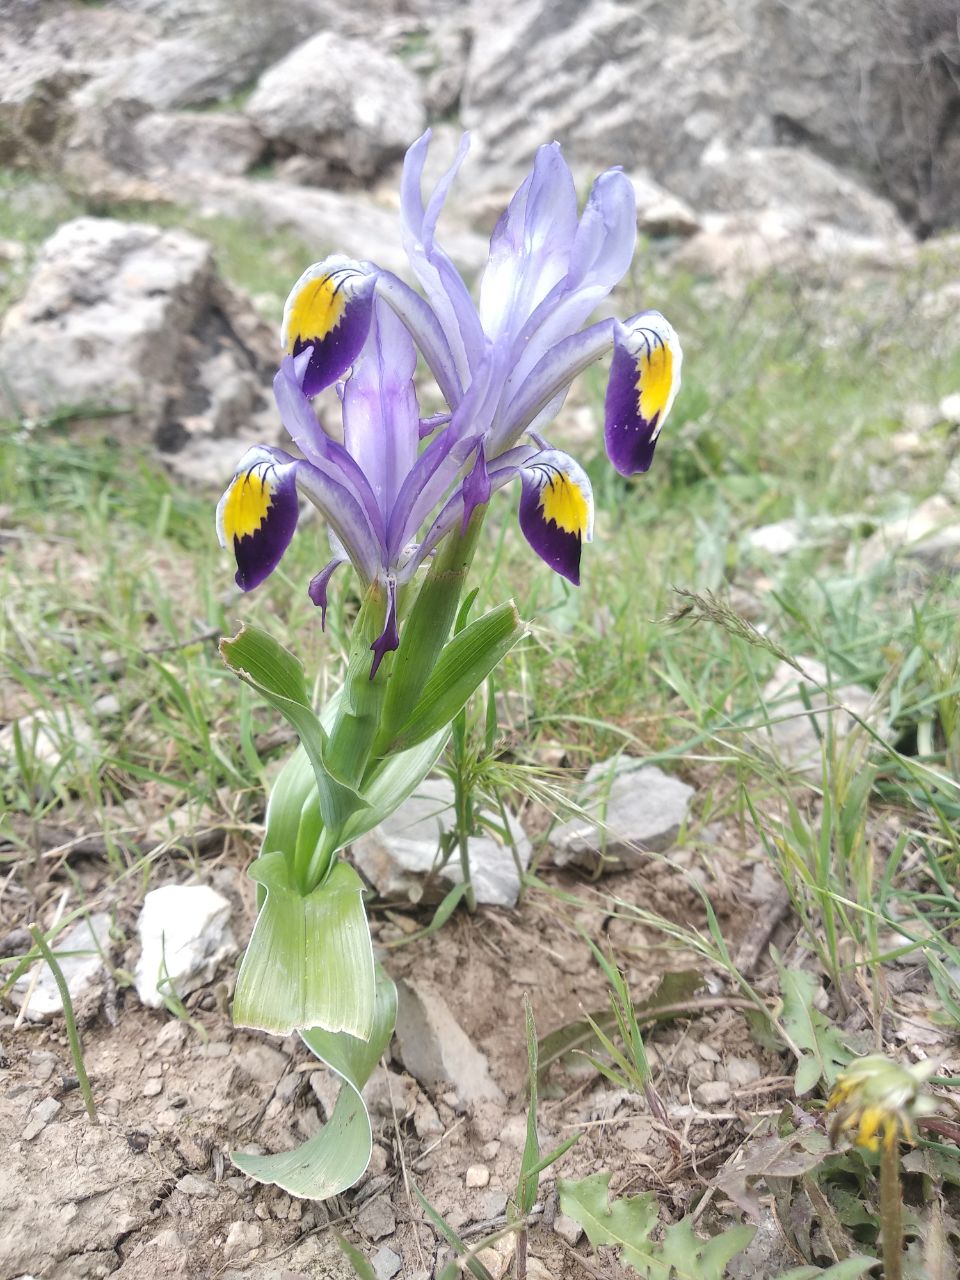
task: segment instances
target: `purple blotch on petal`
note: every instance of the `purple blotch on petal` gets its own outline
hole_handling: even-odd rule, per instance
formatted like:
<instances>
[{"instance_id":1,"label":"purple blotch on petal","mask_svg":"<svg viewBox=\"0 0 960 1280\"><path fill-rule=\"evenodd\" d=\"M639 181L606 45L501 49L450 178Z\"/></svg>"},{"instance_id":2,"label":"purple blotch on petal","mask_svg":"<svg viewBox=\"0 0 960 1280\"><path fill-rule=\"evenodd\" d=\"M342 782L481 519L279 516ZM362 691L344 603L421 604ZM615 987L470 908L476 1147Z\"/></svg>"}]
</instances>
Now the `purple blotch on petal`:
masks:
<instances>
[{"instance_id":1,"label":"purple blotch on petal","mask_svg":"<svg viewBox=\"0 0 960 1280\"><path fill-rule=\"evenodd\" d=\"M299 502L296 484L296 464L288 465L279 464L265 467L270 488L270 500L266 515L257 529L245 535L232 537L232 546L237 566L235 580L241 590L248 592L259 586L275 569L291 541L298 522Z\"/></svg>"},{"instance_id":2,"label":"purple blotch on petal","mask_svg":"<svg viewBox=\"0 0 960 1280\"><path fill-rule=\"evenodd\" d=\"M644 420L637 411L637 362L619 342L615 345L605 400L605 441L607 453L616 470L625 476L648 471L652 462L656 445L657 424L658 414L649 421Z\"/></svg>"},{"instance_id":3,"label":"purple blotch on petal","mask_svg":"<svg viewBox=\"0 0 960 1280\"><path fill-rule=\"evenodd\" d=\"M327 590L330 579L337 568L345 562L344 558L338 557L330 561L311 581L308 588L308 594L313 604L321 609L321 628L325 629L326 614L328 605Z\"/></svg>"},{"instance_id":4,"label":"purple blotch on petal","mask_svg":"<svg viewBox=\"0 0 960 1280\"><path fill-rule=\"evenodd\" d=\"M370 327L377 276L371 274L355 291L345 306L340 320L323 339L312 335L297 336L291 352L295 358L312 345L312 350L302 376L301 384L304 395L311 397L332 384L351 367L362 349Z\"/></svg>"},{"instance_id":5,"label":"purple blotch on petal","mask_svg":"<svg viewBox=\"0 0 960 1280\"><path fill-rule=\"evenodd\" d=\"M564 531L555 522L544 519L541 503L541 488L535 477L526 472L521 472L522 487L519 508L519 521L522 531L533 549L549 566L576 586L580 585L580 562L582 546L581 533Z\"/></svg>"},{"instance_id":6,"label":"purple blotch on petal","mask_svg":"<svg viewBox=\"0 0 960 1280\"><path fill-rule=\"evenodd\" d=\"M388 600L386 616L383 630L380 636L370 646L374 656L369 679L373 680L386 653L397 649L400 641L397 619L396 596L396 580L390 577L387 581Z\"/></svg>"}]
</instances>

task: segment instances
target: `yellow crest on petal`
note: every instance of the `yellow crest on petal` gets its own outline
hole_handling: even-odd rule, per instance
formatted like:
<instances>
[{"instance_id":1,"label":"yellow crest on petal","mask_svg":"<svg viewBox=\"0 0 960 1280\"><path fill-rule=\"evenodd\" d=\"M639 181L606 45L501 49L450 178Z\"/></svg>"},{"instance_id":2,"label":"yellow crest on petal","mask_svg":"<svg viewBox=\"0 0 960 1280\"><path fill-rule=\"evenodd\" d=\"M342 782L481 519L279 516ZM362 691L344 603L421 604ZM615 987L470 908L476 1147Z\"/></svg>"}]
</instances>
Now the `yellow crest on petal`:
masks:
<instances>
[{"instance_id":1,"label":"yellow crest on petal","mask_svg":"<svg viewBox=\"0 0 960 1280\"><path fill-rule=\"evenodd\" d=\"M341 321L349 297L345 286L347 276L343 268L305 281L290 301L288 312L285 318L285 344L288 355L293 353L298 339L304 344L323 340Z\"/></svg>"},{"instance_id":2,"label":"yellow crest on petal","mask_svg":"<svg viewBox=\"0 0 960 1280\"><path fill-rule=\"evenodd\" d=\"M221 515L223 533L228 542L253 535L261 527L267 516L272 500L271 486L258 469L254 468L237 475L228 490L223 503Z\"/></svg>"},{"instance_id":3,"label":"yellow crest on petal","mask_svg":"<svg viewBox=\"0 0 960 1280\"><path fill-rule=\"evenodd\" d=\"M557 470L541 485L540 504L545 522L553 521L563 532L584 536L588 529L590 509L588 499L576 481L562 471Z\"/></svg>"},{"instance_id":4,"label":"yellow crest on petal","mask_svg":"<svg viewBox=\"0 0 960 1280\"><path fill-rule=\"evenodd\" d=\"M637 379L636 384L638 414L645 422L662 421L670 396L673 385L673 354L670 347L659 338L637 356Z\"/></svg>"}]
</instances>

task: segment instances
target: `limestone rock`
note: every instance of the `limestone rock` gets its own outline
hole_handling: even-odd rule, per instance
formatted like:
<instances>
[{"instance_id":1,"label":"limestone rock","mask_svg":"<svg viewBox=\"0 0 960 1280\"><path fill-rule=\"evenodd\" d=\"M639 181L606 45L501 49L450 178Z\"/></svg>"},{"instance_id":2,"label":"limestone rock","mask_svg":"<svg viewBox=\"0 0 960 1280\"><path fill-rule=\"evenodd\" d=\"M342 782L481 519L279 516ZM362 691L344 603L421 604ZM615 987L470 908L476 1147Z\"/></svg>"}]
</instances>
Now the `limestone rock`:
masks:
<instances>
[{"instance_id":1,"label":"limestone rock","mask_svg":"<svg viewBox=\"0 0 960 1280\"><path fill-rule=\"evenodd\" d=\"M646 765L623 754L614 761L598 762L588 771L578 799L587 816L574 818L554 829L550 837L556 866L576 865L605 870L625 869L642 861L644 852L662 852L671 847L687 817L694 789L655 766Z\"/></svg>"},{"instance_id":2,"label":"limestone rock","mask_svg":"<svg viewBox=\"0 0 960 1280\"><path fill-rule=\"evenodd\" d=\"M162 1007L164 994L174 992L181 998L212 979L218 965L236 949L229 925L230 903L208 886L171 884L151 891L146 895L138 924L141 953L136 966L135 978L138 995L145 1005L156 1008ZM158 986L164 974L169 981L162 988Z\"/></svg>"},{"instance_id":3,"label":"limestone rock","mask_svg":"<svg viewBox=\"0 0 960 1280\"><path fill-rule=\"evenodd\" d=\"M940 494L932 496L906 515L882 523L860 549L858 560L861 569L872 569L889 557L901 555L918 562L933 571L960 566L960 511Z\"/></svg>"},{"instance_id":4,"label":"limestone rock","mask_svg":"<svg viewBox=\"0 0 960 1280\"><path fill-rule=\"evenodd\" d=\"M39 418L63 410L112 410L111 429L135 428L138 438L152 437L161 448L174 449L186 440L198 419L205 419L208 434L221 435L249 426L254 411L268 406L269 381L275 362L273 335L253 316L250 304L216 277L210 245L186 232L85 216L62 225L42 248L21 300L8 310L0 327L0 360L11 402L7 410Z\"/></svg>"},{"instance_id":5,"label":"limestone rock","mask_svg":"<svg viewBox=\"0 0 960 1280\"><path fill-rule=\"evenodd\" d=\"M697 233L701 228L699 217L685 201L667 190L645 173L638 172L629 174L636 195L638 228L641 233L653 239L665 237L677 237L686 238Z\"/></svg>"},{"instance_id":6,"label":"limestone rock","mask_svg":"<svg viewBox=\"0 0 960 1280\"><path fill-rule=\"evenodd\" d=\"M437 858L441 833L453 824L454 785L446 778L427 778L397 810L378 827L353 843L353 861L382 898L439 901L452 886L463 879L457 854L425 884ZM479 903L513 906L519 897L520 883L511 850L489 834L470 839L471 874ZM528 867L533 849L519 822L508 813L510 827L522 865Z\"/></svg>"},{"instance_id":7,"label":"limestone rock","mask_svg":"<svg viewBox=\"0 0 960 1280\"><path fill-rule=\"evenodd\" d=\"M345 172L357 178L368 178L401 154L424 129L425 115L417 78L397 59L382 53L364 41L345 38L332 32L320 32L263 74L245 109L264 136L323 160L332 174Z\"/></svg>"},{"instance_id":8,"label":"limestone rock","mask_svg":"<svg viewBox=\"0 0 960 1280\"><path fill-rule=\"evenodd\" d=\"M850 714L841 710L827 711L827 707L841 702L862 719L874 717L873 696L869 690L856 684L848 684L833 688L829 696L819 691L814 681L829 687L830 682L828 670L814 658L804 657L798 659L807 679L787 662L780 662L763 691L763 701L772 724L753 737L756 746L771 755L785 767L816 782L822 775L822 756L821 739L831 732L838 743L856 730L856 722ZM809 706L800 693L801 686L805 688Z\"/></svg>"},{"instance_id":9,"label":"limestone rock","mask_svg":"<svg viewBox=\"0 0 960 1280\"><path fill-rule=\"evenodd\" d=\"M441 994L429 983L406 978L398 983L398 1009L396 1035L400 1056L406 1070L428 1089L453 1088L464 1103L471 1104L486 1098L502 1102L503 1094L490 1075L486 1058L472 1043L453 1015Z\"/></svg>"},{"instance_id":10,"label":"limestone rock","mask_svg":"<svg viewBox=\"0 0 960 1280\"><path fill-rule=\"evenodd\" d=\"M109 953L110 915L105 912L98 912L85 919L81 919L58 935L51 945L60 967L75 1008L94 993L101 991L106 974L102 956ZM26 1004L26 1018L37 1022L62 1011L62 1001L54 976L46 964L41 962L36 971L36 982L33 981L34 971L24 974L13 987L10 998L19 1006Z\"/></svg>"},{"instance_id":11,"label":"limestone rock","mask_svg":"<svg viewBox=\"0 0 960 1280\"><path fill-rule=\"evenodd\" d=\"M267 143L249 120L240 113L211 112L156 112L141 117L131 129L140 171L148 175L163 175L176 171L233 176L245 174L262 159Z\"/></svg>"}]
</instances>

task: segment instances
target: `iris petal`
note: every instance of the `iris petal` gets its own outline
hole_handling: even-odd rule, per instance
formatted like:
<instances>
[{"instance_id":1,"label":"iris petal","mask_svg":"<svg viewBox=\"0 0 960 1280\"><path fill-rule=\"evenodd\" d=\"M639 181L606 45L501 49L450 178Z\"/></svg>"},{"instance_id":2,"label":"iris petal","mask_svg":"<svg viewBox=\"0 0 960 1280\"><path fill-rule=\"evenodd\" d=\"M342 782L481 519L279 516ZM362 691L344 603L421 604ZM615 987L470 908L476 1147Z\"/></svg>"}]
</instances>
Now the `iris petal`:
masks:
<instances>
[{"instance_id":1,"label":"iris petal","mask_svg":"<svg viewBox=\"0 0 960 1280\"><path fill-rule=\"evenodd\" d=\"M533 457L521 471L522 488L519 509L520 526L530 545L545 562L575 585L579 585L582 543L592 540L593 522L593 504L591 483L582 468L569 456L557 450L544 450Z\"/></svg>"},{"instance_id":2,"label":"iris petal","mask_svg":"<svg viewBox=\"0 0 960 1280\"><path fill-rule=\"evenodd\" d=\"M296 484L297 461L279 451L257 447L248 451L241 460L234 478L219 502L217 509L217 527L221 545L233 551L237 564L236 583L244 591L250 591L262 583L278 564L291 540L297 525L299 506Z\"/></svg>"},{"instance_id":3,"label":"iris petal","mask_svg":"<svg viewBox=\"0 0 960 1280\"><path fill-rule=\"evenodd\" d=\"M312 350L302 380L303 392L311 397L338 379L350 368L363 346L370 324L377 272L371 264L333 255L311 266L303 273L286 300L281 331L281 341L285 354L297 356L309 346Z\"/></svg>"},{"instance_id":4,"label":"iris petal","mask_svg":"<svg viewBox=\"0 0 960 1280\"><path fill-rule=\"evenodd\" d=\"M382 633L370 646L374 656L369 679L373 680L386 653L398 649L400 640L397 617L396 592L396 580L391 576L387 581L388 602L384 626Z\"/></svg>"},{"instance_id":5,"label":"iris petal","mask_svg":"<svg viewBox=\"0 0 960 1280\"><path fill-rule=\"evenodd\" d=\"M647 471L652 463L656 443L680 386L682 351L676 334L669 322L657 311L647 311L624 325L616 325L614 352L605 403L605 437L607 453L618 472L624 475Z\"/></svg>"},{"instance_id":6,"label":"iris petal","mask_svg":"<svg viewBox=\"0 0 960 1280\"><path fill-rule=\"evenodd\" d=\"M321 628L325 630L325 623L328 604L327 591L330 580L336 569L347 560L343 557L336 557L329 562L311 581L308 588L308 594L313 604L321 609Z\"/></svg>"}]
</instances>

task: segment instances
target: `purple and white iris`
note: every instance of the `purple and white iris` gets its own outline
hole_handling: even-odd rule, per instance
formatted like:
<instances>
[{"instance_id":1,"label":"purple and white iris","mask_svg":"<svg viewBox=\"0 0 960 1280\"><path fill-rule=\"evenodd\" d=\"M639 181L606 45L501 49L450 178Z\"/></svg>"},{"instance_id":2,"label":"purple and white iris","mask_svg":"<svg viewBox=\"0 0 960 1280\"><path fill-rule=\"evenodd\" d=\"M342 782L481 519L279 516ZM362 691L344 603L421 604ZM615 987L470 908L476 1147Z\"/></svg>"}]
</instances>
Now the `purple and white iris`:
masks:
<instances>
[{"instance_id":1,"label":"purple and white iris","mask_svg":"<svg viewBox=\"0 0 960 1280\"><path fill-rule=\"evenodd\" d=\"M593 504L589 479L575 461L543 440L540 433L558 411L575 376L613 348L605 412L605 443L614 467L624 475L646 470L679 385L682 355L675 332L657 311L582 327L628 269L637 239L633 184L618 168L599 175L580 214L573 179L556 143L544 146L493 232L477 304L435 235L441 209L468 147L465 137L454 163L424 206L421 185L429 132L408 150L401 183L401 221L405 248L422 294L374 264L334 256L309 268L290 292L281 335L286 354L274 385L281 418L303 458L266 446L248 450L218 507L219 538L236 553L238 585L249 591L277 565L296 529L299 495L315 503L329 523L336 555L310 584L310 597L325 611L328 580L338 564L350 560L366 584L380 582L389 600L383 634L375 644L374 672L384 653L397 645L396 593L448 533L466 526L474 510L511 479L520 479L519 525L533 549L559 573L578 584L581 547L592 536ZM328 438L316 420L309 397L346 375L341 390L345 443ZM413 382L417 348L431 370L449 411L422 421Z\"/></svg>"}]
</instances>

